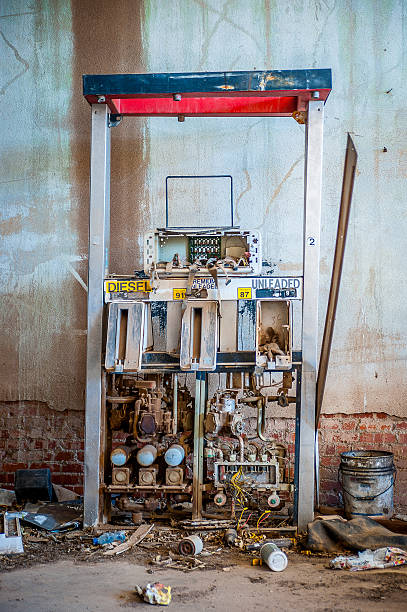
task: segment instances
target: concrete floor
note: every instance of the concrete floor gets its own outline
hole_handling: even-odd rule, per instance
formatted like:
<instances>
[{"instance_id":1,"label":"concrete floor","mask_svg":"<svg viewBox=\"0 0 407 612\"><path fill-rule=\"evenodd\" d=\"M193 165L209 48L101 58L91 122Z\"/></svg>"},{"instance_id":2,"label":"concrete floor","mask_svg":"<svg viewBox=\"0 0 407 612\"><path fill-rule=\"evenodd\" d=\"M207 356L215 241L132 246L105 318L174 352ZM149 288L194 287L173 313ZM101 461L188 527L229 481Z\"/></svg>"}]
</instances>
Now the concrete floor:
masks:
<instances>
[{"instance_id":1,"label":"concrete floor","mask_svg":"<svg viewBox=\"0 0 407 612\"><path fill-rule=\"evenodd\" d=\"M221 569L185 573L169 569L150 570L142 565L132 563L126 560L105 561L98 563L83 563L70 560L13 570L2 575L0 583L0 612L79 612L88 611L109 612L122 608L149 610L148 604L141 602L134 593L134 584L144 585L148 582L160 582L172 586L173 598L169 608L178 611L199 612L208 610L241 612L279 610L354 612L363 611L407 611L407 566L395 569L360 572L333 571L327 568L327 559L289 554L289 566L283 573L273 573L266 567L252 567L249 560L230 566L228 572Z\"/></svg>"}]
</instances>

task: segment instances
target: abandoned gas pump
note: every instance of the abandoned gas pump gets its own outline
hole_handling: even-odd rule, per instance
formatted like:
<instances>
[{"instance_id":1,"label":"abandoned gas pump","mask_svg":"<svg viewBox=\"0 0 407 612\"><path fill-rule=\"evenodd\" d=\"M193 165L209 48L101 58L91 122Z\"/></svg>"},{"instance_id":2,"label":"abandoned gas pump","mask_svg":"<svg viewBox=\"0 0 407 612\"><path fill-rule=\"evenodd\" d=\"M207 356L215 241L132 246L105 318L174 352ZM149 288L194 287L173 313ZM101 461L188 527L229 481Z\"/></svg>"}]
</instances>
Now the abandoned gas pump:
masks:
<instances>
[{"instance_id":1,"label":"abandoned gas pump","mask_svg":"<svg viewBox=\"0 0 407 612\"><path fill-rule=\"evenodd\" d=\"M84 95L92 106L92 135L86 419L85 525L110 521L112 495L119 510L131 513L134 524L153 517L201 520L207 512L212 517L235 518L246 507L254 516L293 513L301 529L313 516L313 428L309 426L314 414L317 331L316 303L318 283L320 192L323 105L331 89L331 70L265 71L177 75L84 75ZM290 116L306 124L306 165L303 275L279 277L263 264L262 232L235 225L233 215L233 187L231 175L166 178L166 224L146 231L143 246L144 266L123 277L108 270L109 133L125 116L185 116ZM217 211L199 223L186 227L169 223L168 179L188 180L230 179L229 223L219 222ZM273 418L277 410L288 410L291 402L297 406L296 457L274 429ZM200 214L210 202L199 202ZM190 208L198 205L191 195ZM95 355L100 351L102 367Z\"/></svg>"}]
</instances>

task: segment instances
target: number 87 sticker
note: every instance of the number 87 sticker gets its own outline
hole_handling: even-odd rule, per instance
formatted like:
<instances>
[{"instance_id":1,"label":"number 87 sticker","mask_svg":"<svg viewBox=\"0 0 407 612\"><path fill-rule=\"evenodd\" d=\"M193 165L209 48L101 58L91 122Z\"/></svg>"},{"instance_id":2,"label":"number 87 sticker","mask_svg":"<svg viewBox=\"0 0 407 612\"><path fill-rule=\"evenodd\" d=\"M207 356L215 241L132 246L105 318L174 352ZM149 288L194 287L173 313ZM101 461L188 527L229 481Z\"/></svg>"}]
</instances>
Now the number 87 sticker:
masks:
<instances>
[{"instance_id":1,"label":"number 87 sticker","mask_svg":"<svg viewBox=\"0 0 407 612\"><path fill-rule=\"evenodd\" d=\"M252 299L252 289L250 288L238 288L237 291L237 297L239 300L242 299Z\"/></svg>"}]
</instances>

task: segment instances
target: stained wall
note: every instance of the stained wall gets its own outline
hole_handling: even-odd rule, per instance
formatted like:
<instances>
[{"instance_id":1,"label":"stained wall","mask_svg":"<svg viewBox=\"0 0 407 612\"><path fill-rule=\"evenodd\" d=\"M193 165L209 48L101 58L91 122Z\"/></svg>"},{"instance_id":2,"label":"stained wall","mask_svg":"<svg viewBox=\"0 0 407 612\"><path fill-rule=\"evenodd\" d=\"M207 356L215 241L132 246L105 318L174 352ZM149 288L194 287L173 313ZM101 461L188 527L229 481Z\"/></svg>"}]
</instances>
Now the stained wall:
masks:
<instances>
[{"instance_id":1,"label":"stained wall","mask_svg":"<svg viewBox=\"0 0 407 612\"><path fill-rule=\"evenodd\" d=\"M321 246L320 337L328 293L347 131L353 136L359 157L346 254L324 409L325 413L385 413L396 418L406 416L406 334L407 306L403 255L407 230L405 199L407 170L406 129L404 105L406 90L406 4L401 0L250 0L207 0L120 0L116 2L81 0L2 0L0 12L0 94L3 112L0 126L1 274L0 348L1 362L0 398L3 408L42 405L41 409L63 411L68 422L70 412L84 409L90 111L81 94L81 74L86 73L276 69L333 68L333 91L326 105L323 207ZM235 215L240 226L261 229L266 259L277 274L301 274L302 192L304 128L290 118L188 119L182 124L171 118L125 120L112 133L112 271L128 272L141 265L141 241L144 230L163 224L165 175L172 174L233 174L235 185Z\"/></svg>"}]
</instances>

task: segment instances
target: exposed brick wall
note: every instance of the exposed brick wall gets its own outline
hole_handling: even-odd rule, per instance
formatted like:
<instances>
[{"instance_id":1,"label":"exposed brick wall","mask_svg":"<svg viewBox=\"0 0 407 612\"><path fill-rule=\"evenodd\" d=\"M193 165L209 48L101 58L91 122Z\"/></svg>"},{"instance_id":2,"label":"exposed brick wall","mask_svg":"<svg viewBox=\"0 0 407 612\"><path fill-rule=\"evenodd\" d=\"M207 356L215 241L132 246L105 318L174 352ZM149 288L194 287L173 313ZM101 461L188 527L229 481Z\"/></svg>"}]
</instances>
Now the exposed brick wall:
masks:
<instances>
[{"instance_id":1,"label":"exposed brick wall","mask_svg":"<svg viewBox=\"0 0 407 612\"><path fill-rule=\"evenodd\" d=\"M407 513L407 419L392 417L384 413L359 413L354 415L336 414L322 416L320 427L321 434L320 453L320 474L321 484L320 499L321 503L329 505L338 505L339 498L338 493L342 490L338 480L338 469L340 461L340 453L350 450L365 450L370 449L390 451L394 453L394 460L397 470L394 499L395 508L402 513Z\"/></svg>"},{"instance_id":2,"label":"exposed brick wall","mask_svg":"<svg viewBox=\"0 0 407 612\"><path fill-rule=\"evenodd\" d=\"M33 402L2 402L0 406L0 461L1 465L0 476L0 486L12 489L14 482L14 473L16 469L49 467L52 473L52 482L65 486L78 493L83 493L84 427L84 412L70 411L59 412L48 408L46 404Z\"/></svg>"},{"instance_id":3,"label":"exposed brick wall","mask_svg":"<svg viewBox=\"0 0 407 612\"><path fill-rule=\"evenodd\" d=\"M83 469L84 413L75 411L56 412L40 402L0 403L0 459L2 466L0 473L0 487L13 488L15 470L21 468L34 468L47 467L51 469L53 482L64 485L78 493L83 492ZM407 513L407 419L392 417L384 413L361 413L351 415L341 414L323 415L321 421L320 454L321 504L338 505L341 488L337 478L341 452L354 449L370 449L393 451L397 472L395 491L395 508L403 513ZM269 419L268 434L286 444L292 461L294 457L295 420L290 418ZM117 442L123 442L125 437L115 436ZM250 419L251 425L255 428L255 419Z\"/></svg>"}]
</instances>

